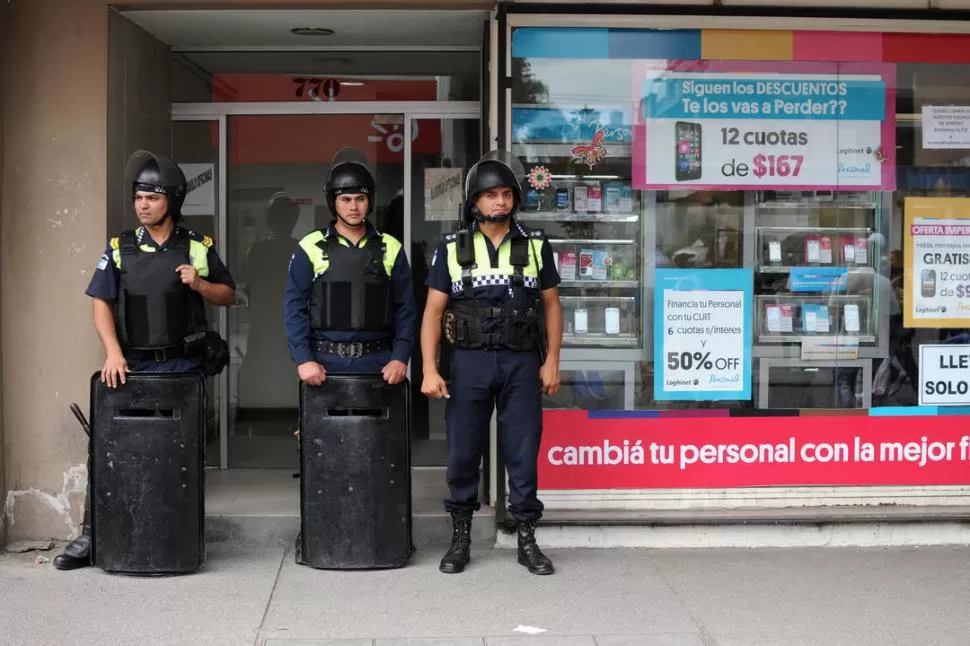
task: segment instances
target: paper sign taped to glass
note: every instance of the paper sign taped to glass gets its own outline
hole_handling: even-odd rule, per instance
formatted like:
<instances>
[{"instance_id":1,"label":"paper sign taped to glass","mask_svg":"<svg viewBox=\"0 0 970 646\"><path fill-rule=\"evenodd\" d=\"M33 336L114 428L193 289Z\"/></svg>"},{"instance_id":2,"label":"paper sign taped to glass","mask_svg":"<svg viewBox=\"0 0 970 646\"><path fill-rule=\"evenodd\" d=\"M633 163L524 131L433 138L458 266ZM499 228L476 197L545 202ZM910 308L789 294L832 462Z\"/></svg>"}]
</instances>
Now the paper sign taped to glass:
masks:
<instances>
[{"instance_id":1,"label":"paper sign taped to glass","mask_svg":"<svg viewBox=\"0 0 970 646\"><path fill-rule=\"evenodd\" d=\"M457 220L460 215L460 208L462 197L462 178L463 172L461 168L427 168L425 172L424 193L425 221L442 221Z\"/></svg>"},{"instance_id":2,"label":"paper sign taped to glass","mask_svg":"<svg viewBox=\"0 0 970 646\"><path fill-rule=\"evenodd\" d=\"M215 215L216 202L215 197L215 181L214 164L208 163L201 164L195 163L178 164L186 178L187 187L186 196L181 211L183 215L191 216L200 215Z\"/></svg>"}]
</instances>

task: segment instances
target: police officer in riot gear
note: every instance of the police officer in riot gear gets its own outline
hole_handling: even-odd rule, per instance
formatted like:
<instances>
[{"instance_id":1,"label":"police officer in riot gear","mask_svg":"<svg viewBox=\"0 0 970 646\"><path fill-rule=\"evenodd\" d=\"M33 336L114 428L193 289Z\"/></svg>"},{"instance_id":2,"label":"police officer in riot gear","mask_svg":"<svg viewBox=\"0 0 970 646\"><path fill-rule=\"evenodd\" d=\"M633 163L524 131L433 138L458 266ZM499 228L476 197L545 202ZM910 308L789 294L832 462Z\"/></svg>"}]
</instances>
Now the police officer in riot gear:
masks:
<instances>
[{"instance_id":1,"label":"police officer in riot gear","mask_svg":"<svg viewBox=\"0 0 970 646\"><path fill-rule=\"evenodd\" d=\"M327 373L380 373L388 384L397 384L404 380L416 333L416 315L411 273L401 242L388 234L379 231L366 219L374 207L375 181L363 155L358 150L346 149L339 152L333 161L324 189L326 200L334 219L327 228L313 231L301 240L291 259L284 301L284 321L290 354L302 382L316 387L325 382Z\"/></svg>"},{"instance_id":2,"label":"police officer in riot gear","mask_svg":"<svg viewBox=\"0 0 970 646\"><path fill-rule=\"evenodd\" d=\"M559 358L562 335L562 311L557 288L560 281L549 243L542 232L527 229L513 218L522 201L521 182L525 174L518 160L504 151L492 151L470 169L465 183L464 228L444 237L433 258L421 334L424 376L421 392L432 398L448 397L446 417L448 446L447 479L451 495L444 505L453 518L453 539L438 568L445 573L461 573L469 561L472 514L478 509L479 467L489 444L489 426L493 408L497 403L499 444L509 472L510 513L518 522L518 562L535 574L553 574L554 566L536 545L535 526L544 509L537 497L537 464L541 433L542 393L553 395L559 390ZM444 320L445 336L454 345L451 391L437 370L437 352Z\"/></svg>"},{"instance_id":3,"label":"police officer in riot gear","mask_svg":"<svg viewBox=\"0 0 970 646\"><path fill-rule=\"evenodd\" d=\"M113 388L125 383L128 372L211 372L211 335L207 335L205 303L224 306L232 305L236 296L234 280L216 253L212 239L178 226L186 193L186 180L181 170L173 161L146 151L137 151L128 161L125 177L131 179L131 197L140 226L111 239L97 266L86 293L92 298L94 325L106 352L106 359L101 372L101 381ZM90 502L86 501L82 534L68 545L53 561L56 569L74 569L90 565L91 536L90 527ZM216 371L220 370L226 358L217 359Z\"/></svg>"}]
</instances>

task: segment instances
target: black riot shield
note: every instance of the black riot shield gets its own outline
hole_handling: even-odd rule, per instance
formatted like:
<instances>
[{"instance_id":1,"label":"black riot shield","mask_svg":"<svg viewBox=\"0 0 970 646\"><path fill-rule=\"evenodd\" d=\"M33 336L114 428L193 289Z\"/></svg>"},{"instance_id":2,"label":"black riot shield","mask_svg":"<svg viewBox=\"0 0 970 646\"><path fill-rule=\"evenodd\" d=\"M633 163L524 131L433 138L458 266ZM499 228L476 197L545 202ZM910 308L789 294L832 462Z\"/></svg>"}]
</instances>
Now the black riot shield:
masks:
<instances>
[{"instance_id":1,"label":"black riot shield","mask_svg":"<svg viewBox=\"0 0 970 646\"><path fill-rule=\"evenodd\" d=\"M408 381L390 387L379 375L329 375L321 387L300 385L301 516L301 540L296 557L298 563L321 569L369 569L405 567L412 553L411 514L410 398Z\"/></svg>"},{"instance_id":2,"label":"black riot shield","mask_svg":"<svg viewBox=\"0 0 970 646\"><path fill-rule=\"evenodd\" d=\"M189 373L128 373L125 384L113 389L102 383L97 372L91 382L91 468L89 494L92 498L92 558L95 565L110 573L138 575L160 575L192 573L204 564L204 381L200 375Z\"/></svg>"}]
</instances>

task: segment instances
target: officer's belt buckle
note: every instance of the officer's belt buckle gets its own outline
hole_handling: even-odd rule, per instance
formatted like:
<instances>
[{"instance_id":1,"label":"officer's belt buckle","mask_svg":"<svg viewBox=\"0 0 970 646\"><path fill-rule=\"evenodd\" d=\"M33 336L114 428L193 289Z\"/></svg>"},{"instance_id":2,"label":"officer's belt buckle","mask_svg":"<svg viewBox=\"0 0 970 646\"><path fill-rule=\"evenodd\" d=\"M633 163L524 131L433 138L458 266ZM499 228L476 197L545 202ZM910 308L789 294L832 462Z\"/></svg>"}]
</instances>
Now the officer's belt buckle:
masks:
<instances>
[{"instance_id":1,"label":"officer's belt buckle","mask_svg":"<svg viewBox=\"0 0 970 646\"><path fill-rule=\"evenodd\" d=\"M363 342L349 342L347 343L341 343L337 344L337 355L343 358L359 358L363 353Z\"/></svg>"}]
</instances>

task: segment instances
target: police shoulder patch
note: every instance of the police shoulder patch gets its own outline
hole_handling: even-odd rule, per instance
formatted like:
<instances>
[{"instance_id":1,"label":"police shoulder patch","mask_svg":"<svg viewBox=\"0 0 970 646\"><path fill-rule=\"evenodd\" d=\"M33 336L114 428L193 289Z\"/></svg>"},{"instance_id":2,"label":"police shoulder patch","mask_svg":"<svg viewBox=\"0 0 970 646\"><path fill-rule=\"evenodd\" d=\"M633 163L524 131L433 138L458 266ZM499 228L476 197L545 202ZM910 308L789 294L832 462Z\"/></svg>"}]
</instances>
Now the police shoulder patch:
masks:
<instances>
[{"instance_id":1,"label":"police shoulder patch","mask_svg":"<svg viewBox=\"0 0 970 646\"><path fill-rule=\"evenodd\" d=\"M113 250L118 250L120 246L120 238L118 237L114 237L110 239L109 245Z\"/></svg>"},{"instance_id":2,"label":"police shoulder patch","mask_svg":"<svg viewBox=\"0 0 970 646\"><path fill-rule=\"evenodd\" d=\"M191 230L189 230L188 233L189 238L193 240L201 243L207 247L212 247L214 243L213 239L208 235L204 235Z\"/></svg>"},{"instance_id":3,"label":"police shoulder patch","mask_svg":"<svg viewBox=\"0 0 970 646\"><path fill-rule=\"evenodd\" d=\"M544 230L540 229L531 229L527 231L530 238L541 239L545 238L545 234Z\"/></svg>"},{"instance_id":4,"label":"police shoulder patch","mask_svg":"<svg viewBox=\"0 0 970 646\"><path fill-rule=\"evenodd\" d=\"M444 235L444 241L447 242L452 242L456 240L457 238L457 233L450 233Z\"/></svg>"}]
</instances>

